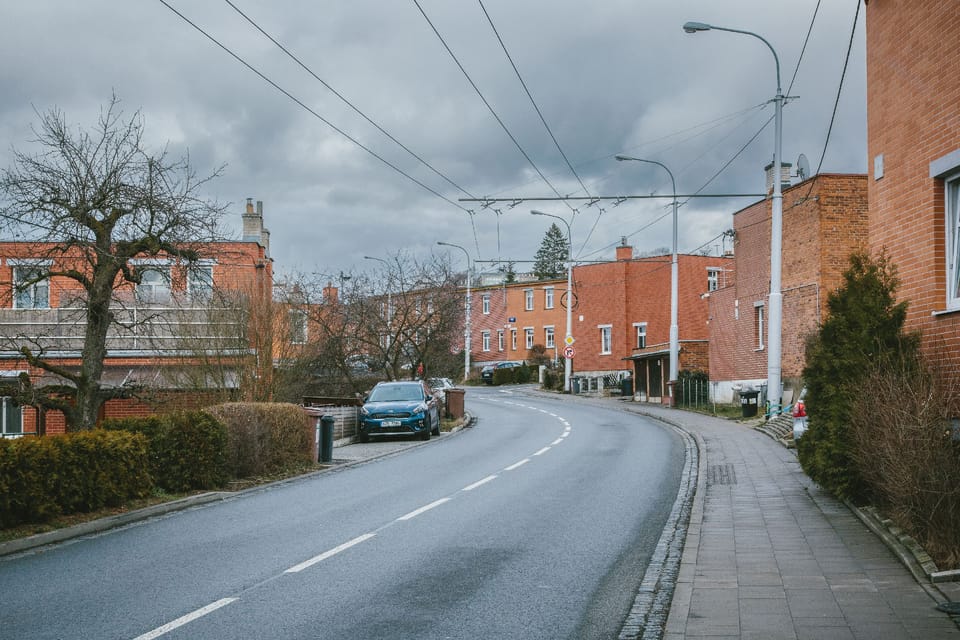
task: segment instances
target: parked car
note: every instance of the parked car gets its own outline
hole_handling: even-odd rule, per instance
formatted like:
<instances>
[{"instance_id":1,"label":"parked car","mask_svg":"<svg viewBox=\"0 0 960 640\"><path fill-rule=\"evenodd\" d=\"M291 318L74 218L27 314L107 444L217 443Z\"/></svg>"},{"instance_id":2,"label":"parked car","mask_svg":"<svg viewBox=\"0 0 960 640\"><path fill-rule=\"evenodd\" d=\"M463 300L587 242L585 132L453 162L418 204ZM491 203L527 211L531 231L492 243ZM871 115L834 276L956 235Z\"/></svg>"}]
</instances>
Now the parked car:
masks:
<instances>
[{"instance_id":1,"label":"parked car","mask_svg":"<svg viewBox=\"0 0 960 640\"><path fill-rule=\"evenodd\" d=\"M388 435L411 434L417 435L424 440L428 440L431 435L440 435L440 401L431 389L422 381L400 381L398 382L380 382L374 386L360 410L360 419L358 427L358 441L367 442L372 435Z\"/></svg>"},{"instance_id":2,"label":"parked car","mask_svg":"<svg viewBox=\"0 0 960 640\"><path fill-rule=\"evenodd\" d=\"M484 366L481 370L481 378L483 382L491 385L493 384L494 372L497 369L513 368L522 366L522 362L511 361L507 361L491 365Z\"/></svg>"},{"instance_id":3,"label":"parked car","mask_svg":"<svg viewBox=\"0 0 960 640\"><path fill-rule=\"evenodd\" d=\"M455 387L452 381L448 378L440 378L434 377L427 380L429 386L440 395L445 402L446 396L446 390Z\"/></svg>"}]
</instances>

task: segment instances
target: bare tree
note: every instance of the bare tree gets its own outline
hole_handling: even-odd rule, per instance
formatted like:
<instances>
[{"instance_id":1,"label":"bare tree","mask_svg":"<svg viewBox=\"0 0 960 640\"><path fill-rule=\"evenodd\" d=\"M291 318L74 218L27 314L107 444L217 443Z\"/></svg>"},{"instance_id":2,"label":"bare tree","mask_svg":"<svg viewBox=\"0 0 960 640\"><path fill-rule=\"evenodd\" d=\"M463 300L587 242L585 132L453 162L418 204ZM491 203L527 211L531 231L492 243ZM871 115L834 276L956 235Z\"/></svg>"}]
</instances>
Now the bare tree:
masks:
<instances>
[{"instance_id":1,"label":"bare tree","mask_svg":"<svg viewBox=\"0 0 960 640\"><path fill-rule=\"evenodd\" d=\"M28 363L65 382L51 389L35 387L23 376L24 396L39 408L63 411L69 430L92 428L102 403L119 392L101 385L109 329L117 320L114 309L124 301L116 293L140 283L145 271L136 267L134 259L162 256L192 263L199 257L198 245L219 238L219 221L224 208L201 197L200 191L220 170L205 178L198 178L186 156L172 160L165 149L153 154L144 148L142 118L138 112L126 120L115 95L101 112L98 123L88 130L70 128L60 110L39 114L40 122L34 131L39 149L34 155L14 150L13 165L0 174L0 195L3 199L0 229L37 243L37 258L28 277L17 284L22 289L58 279L73 282L84 321L80 366L70 367L51 357L48 346L38 339L21 345L20 353Z\"/></svg>"}]
</instances>

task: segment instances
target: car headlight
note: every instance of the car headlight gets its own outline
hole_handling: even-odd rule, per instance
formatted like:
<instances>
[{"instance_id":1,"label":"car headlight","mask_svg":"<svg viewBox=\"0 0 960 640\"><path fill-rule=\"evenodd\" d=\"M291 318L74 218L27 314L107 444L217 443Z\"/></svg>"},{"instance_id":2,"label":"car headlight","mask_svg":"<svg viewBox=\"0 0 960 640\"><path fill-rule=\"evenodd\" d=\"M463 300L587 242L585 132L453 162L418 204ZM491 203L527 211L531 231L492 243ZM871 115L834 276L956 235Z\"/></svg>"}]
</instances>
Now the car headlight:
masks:
<instances>
[{"instance_id":1,"label":"car headlight","mask_svg":"<svg viewBox=\"0 0 960 640\"><path fill-rule=\"evenodd\" d=\"M427 412L427 406L425 403L421 403L414 408L413 412L416 414L423 414Z\"/></svg>"},{"instance_id":2,"label":"car headlight","mask_svg":"<svg viewBox=\"0 0 960 640\"><path fill-rule=\"evenodd\" d=\"M361 406L360 410L360 414L363 416L368 416L371 414L370 413L369 409L365 406Z\"/></svg>"}]
</instances>

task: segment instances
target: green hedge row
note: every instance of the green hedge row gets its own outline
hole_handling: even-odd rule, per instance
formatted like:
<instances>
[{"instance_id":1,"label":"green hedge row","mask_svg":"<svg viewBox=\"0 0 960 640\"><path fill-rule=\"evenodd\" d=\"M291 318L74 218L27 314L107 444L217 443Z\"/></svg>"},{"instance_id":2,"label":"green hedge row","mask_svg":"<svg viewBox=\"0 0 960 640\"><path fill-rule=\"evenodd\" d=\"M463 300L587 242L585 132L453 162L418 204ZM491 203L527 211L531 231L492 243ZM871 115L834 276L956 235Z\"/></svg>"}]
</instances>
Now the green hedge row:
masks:
<instances>
[{"instance_id":1,"label":"green hedge row","mask_svg":"<svg viewBox=\"0 0 960 640\"><path fill-rule=\"evenodd\" d=\"M285 403L229 403L207 408L208 412L225 425L227 436L226 458L233 477L242 478L274 473L294 464L313 462L315 431L313 423L299 406Z\"/></svg>"},{"instance_id":2,"label":"green hedge row","mask_svg":"<svg viewBox=\"0 0 960 640\"><path fill-rule=\"evenodd\" d=\"M148 495L152 486L148 465L148 443L144 435L97 430L60 436L39 438L0 439L0 527L8 527L29 522L43 522L62 514L89 511L121 504L127 500Z\"/></svg>"},{"instance_id":3,"label":"green hedge row","mask_svg":"<svg viewBox=\"0 0 960 640\"><path fill-rule=\"evenodd\" d=\"M533 368L525 364L518 367L495 369L493 373L493 384L497 385L517 383L521 384L530 382L533 378Z\"/></svg>"}]
</instances>

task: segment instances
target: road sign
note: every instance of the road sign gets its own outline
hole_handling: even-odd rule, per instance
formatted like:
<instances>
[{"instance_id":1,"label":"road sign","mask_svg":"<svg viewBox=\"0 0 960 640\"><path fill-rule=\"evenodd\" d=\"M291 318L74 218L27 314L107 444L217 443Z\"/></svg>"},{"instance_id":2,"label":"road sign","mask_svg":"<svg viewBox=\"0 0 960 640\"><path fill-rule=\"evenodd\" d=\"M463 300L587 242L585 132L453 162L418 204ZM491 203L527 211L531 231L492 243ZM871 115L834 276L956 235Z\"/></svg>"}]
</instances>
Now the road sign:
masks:
<instances>
[{"instance_id":1,"label":"road sign","mask_svg":"<svg viewBox=\"0 0 960 640\"><path fill-rule=\"evenodd\" d=\"M573 336L571 335L567 335L564 341L567 346L571 346L574 344L575 340Z\"/></svg>"},{"instance_id":2,"label":"road sign","mask_svg":"<svg viewBox=\"0 0 960 640\"><path fill-rule=\"evenodd\" d=\"M571 359L575 356L575 351L573 347L572 346L568 346L563 349L563 354L566 359Z\"/></svg>"}]
</instances>

